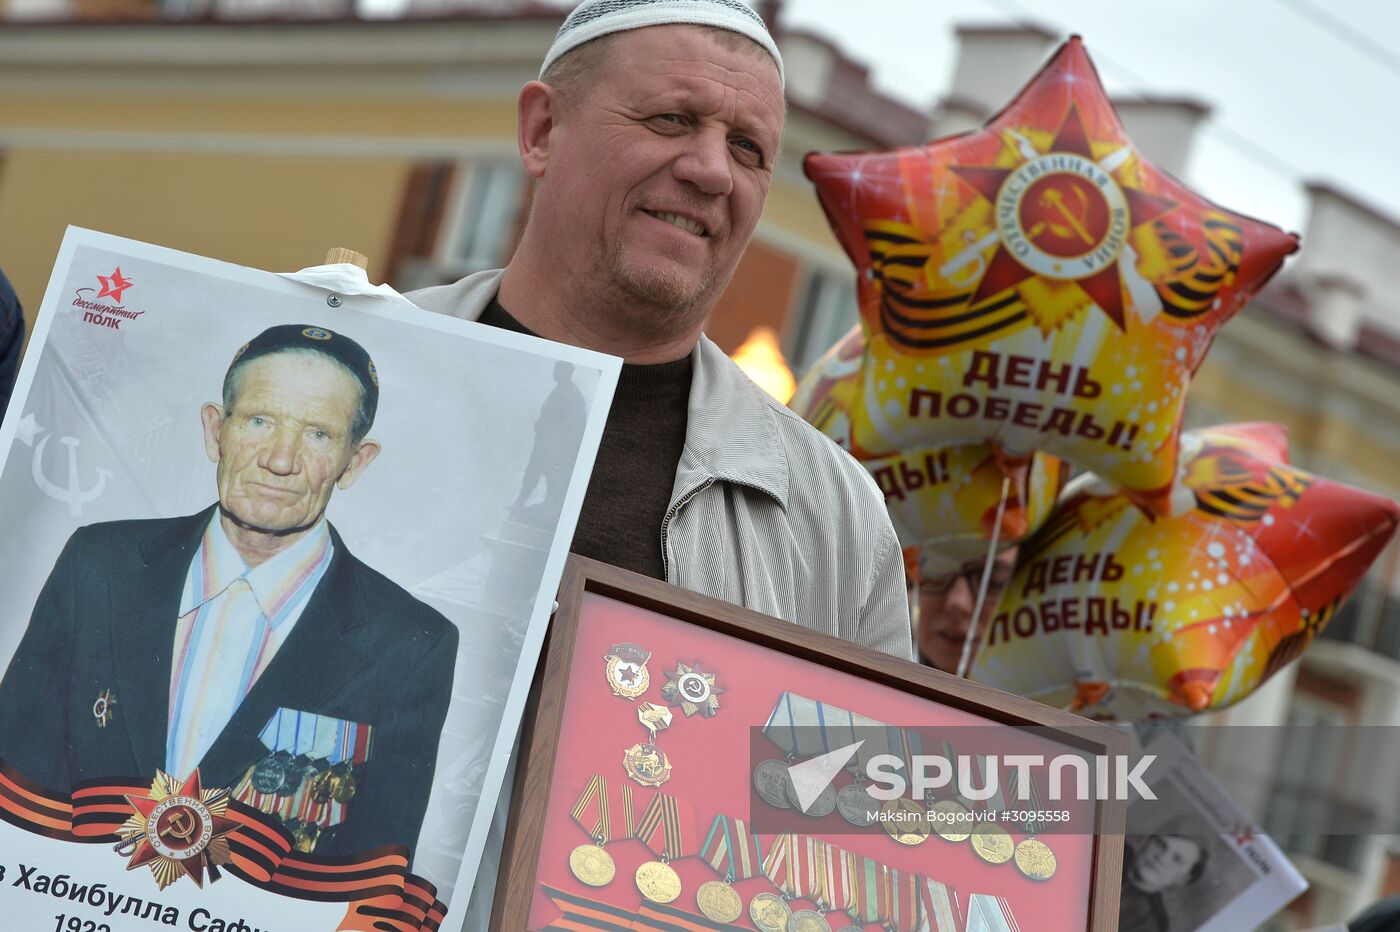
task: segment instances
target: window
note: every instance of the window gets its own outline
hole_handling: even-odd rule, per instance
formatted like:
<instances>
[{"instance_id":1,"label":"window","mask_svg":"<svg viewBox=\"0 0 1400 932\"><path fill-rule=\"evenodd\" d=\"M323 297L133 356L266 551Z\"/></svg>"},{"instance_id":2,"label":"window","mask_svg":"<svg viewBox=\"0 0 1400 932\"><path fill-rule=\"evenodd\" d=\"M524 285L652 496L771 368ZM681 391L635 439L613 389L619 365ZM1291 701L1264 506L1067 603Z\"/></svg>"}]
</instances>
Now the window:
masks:
<instances>
[{"instance_id":1,"label":"window","mask_svg":"<svg viewBox=\"0 0 1400 932\"><path fill-rule=\"evenodd\" d=\"M801 375L857 323L859 318L853 271L844 271L837 273L821 268L812 268L808 274L795 324L792 329L787 356L797 374Z\"/></svg>"},{"instance_id":2,"label":"window","mask_svg":"<svg viewBox=\"0 0 1400 932\"><path fill-rule=\"evenodd\" d=\"M461 176L459 195L449 222L441 256L446 266L458 276L503 265L514 243L525 184L525 176L517 160L478 162L468 166Z\"/></svg>"}]
</instances>

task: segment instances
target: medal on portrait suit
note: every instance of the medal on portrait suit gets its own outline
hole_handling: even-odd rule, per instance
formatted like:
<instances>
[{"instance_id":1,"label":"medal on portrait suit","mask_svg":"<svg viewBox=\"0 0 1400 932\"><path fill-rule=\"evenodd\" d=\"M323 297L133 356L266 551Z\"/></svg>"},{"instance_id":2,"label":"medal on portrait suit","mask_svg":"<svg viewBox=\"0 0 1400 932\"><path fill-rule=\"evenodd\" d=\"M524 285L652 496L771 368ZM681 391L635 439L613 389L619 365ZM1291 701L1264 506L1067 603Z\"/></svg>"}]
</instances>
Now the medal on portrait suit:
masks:
<instances>
[{"instance_id":1,"label":"medal on portrait suit","mask_svg":"<svg viewBox=\"0 0 1400 932\"><path fill-rule=\"evenodd\" d=\"M261 731L258 738L270 753L249 767L232 791L234 798L280 820L293 837L296 850L310 854L327 831L344 822L359 785L354 769L367 763L372 753L372 726L280 707Z\"/></svg>"}]
</instances>

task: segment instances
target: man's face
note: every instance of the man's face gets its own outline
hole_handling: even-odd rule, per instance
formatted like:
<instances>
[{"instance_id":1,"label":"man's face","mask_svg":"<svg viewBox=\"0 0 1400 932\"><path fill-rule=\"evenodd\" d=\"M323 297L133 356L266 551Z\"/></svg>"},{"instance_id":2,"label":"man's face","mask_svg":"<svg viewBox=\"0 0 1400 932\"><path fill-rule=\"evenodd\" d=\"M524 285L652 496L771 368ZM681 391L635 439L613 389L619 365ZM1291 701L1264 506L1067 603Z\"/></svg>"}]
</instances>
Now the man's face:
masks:
<instances>
[{"instance_id":1,"label":"man's face","mask_svg":"<svg viewBox=\"0 0 1400 932\"><path fill-rule=\"evenodd\" d=\"M1200 846L1191 839L1168 835L1150 837L1134 857L1131 881L1134 886L1145 892L1157 892L1184 884L1202 855Z\"/></svg>"},{"instance_id":2,"label":"man's face","mask_svg":"<svg viewBox=\"0 0 1400 932\"><path fill-rule=\"evenodd\" d=\"M664 331L666 321L654 320L654 314L708 308L729 281L759 219L781 143L785 101L775 64L758 45L746 42L730 49L712 34L691 26L662 26L628 31L613 38L596 70L584 76L564 98L533 207L564 270L603 279L619 298L620 312L637 303L653 316L637 324Z\"/></svg>"},{"instance_id":3,"label":"man's face","mask_svg":"<svg viewBox=\"0 0 1400 932\"><path fill-rule=\"evenodd\" d=\"M217 485L221 506L247 528L274 533L312 525L324 512L336 483L347 489L379 449L371 440L351 448L351 429L360 398L361 386L342 367L325 357L302 353L276 353L251 361L241 370L232 410L226 414L221 405L207 404L202 409L207 454L217 463Z\"/></svg>"},{"instance_id":4,"label":"man's face","mask_svg":"<svg viewBox=\"0 0 1400 932\"><path fill-rule=\"evenodd\" d=\"M917 641L922 653L934 667L945 672L956 673L962 655L964 643L972 621L983 564L979 562L966 564L958 573L920 581ZM1016 552L1014 547L998 555L994 562L978 631L984 633L1014 572Z\"/></svg>"}]
</instances>

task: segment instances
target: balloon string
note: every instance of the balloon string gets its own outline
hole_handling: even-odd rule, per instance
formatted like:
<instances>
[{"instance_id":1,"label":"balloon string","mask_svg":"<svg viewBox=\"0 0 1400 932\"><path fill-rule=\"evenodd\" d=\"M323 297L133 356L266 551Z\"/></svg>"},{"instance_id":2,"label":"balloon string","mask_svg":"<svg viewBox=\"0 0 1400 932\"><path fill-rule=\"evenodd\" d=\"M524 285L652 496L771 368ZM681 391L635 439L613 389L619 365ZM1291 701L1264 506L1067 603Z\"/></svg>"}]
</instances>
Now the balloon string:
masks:
<instances>
[{"instance_id":1,"label":"balloon string","mask_svg":"<svg viewBox=\"0 0 1400 932\"><path fill-rule=\"evenodd\" d=\"M956 675L961 678L966 676L972 657L972 651L980 636L980 620L987 595L993 567L998 550L999 537L1003 519L1009 496L1010 478L1004 476L1000 501L997 510L993 530L986 557L970 625L966 635Z\"/></svg>"}]
</instances>

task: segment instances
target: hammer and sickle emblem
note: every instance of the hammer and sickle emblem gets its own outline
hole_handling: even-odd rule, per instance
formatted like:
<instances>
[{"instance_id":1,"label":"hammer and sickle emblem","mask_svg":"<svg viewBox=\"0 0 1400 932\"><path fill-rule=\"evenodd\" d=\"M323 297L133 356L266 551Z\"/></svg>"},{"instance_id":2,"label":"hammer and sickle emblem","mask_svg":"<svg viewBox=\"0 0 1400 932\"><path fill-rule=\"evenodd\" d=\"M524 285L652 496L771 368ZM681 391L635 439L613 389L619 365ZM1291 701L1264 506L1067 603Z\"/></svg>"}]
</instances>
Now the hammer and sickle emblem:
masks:
<instances>
[{"instance_id":1,"label":"hammer and sickle emblem","mask_svg":"<svg viewBox=\"0 0 1400 932\"><path fill-rule=\"evenodd\" d=\"M45 435L35 449L32 461L32 473L34 482L43 493L50 498L68 505L70 515L76 517L82 515L82 506L101 496L112 473L104 468L97 468L97 482L85 490L80 482L77 450L80 444L79 438L68 436L59 437L59 443L67 449L67 486L61 486L49 479L44 473L43 464L44 452L51 435Z\"/></svg>"},{"instance_id":2,"label":"hammer and sickle emblem","mask_svg":"<svg viewBox=\"0 0 1400 932\"><path fill-rule=\"evenodd\" d=\"M1052 220L1037 225L1031 232L1033 239L1046 229L1062 240L1076 236L1091 248L1096 242L1085 227L1088 211L1088 200L1082 188L1077 185L1070 185L1077 202L1077 210L1072 208L1064 199L1064 193L1060 188L1049 187L1041 195L1038 202L1041 207L1058 213L1065 223L1057 223Z\"/></svg>"},{"instance_id":3,"label":"hammer and sickle emblem","mask_svg":"<svg viewBox=\"0 0 1400 932\"><path fill-rule=\"evenodd\" d=\"M188 842L193 836L197 826L195 821L188 812L180 810L171 815L168 825L169 832L176 838L183 842Z\"/></svg>"}]
</instances>

